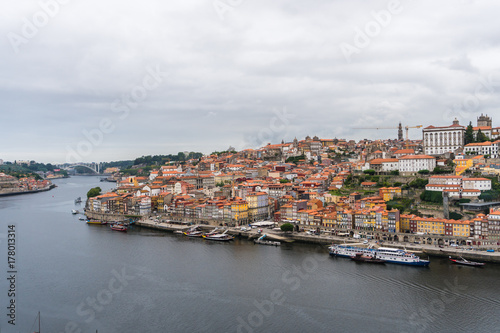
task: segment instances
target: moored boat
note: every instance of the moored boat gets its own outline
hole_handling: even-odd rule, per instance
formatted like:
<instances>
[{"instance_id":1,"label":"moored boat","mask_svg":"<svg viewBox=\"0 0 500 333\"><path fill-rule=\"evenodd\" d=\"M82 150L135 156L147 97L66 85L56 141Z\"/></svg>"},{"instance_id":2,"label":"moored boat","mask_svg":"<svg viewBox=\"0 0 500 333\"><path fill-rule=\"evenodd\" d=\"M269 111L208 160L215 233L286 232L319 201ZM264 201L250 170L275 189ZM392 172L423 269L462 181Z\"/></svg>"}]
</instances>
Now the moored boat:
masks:
<instances>
[{"instance_id":1,"label":"moored boat","mask_svg":"<svg viewBox=\"0 0 500 333\"><path fill-rule=\"evenodd\" d=\"M456 264L469 266L480 267L484 267L485 265L485 263L479 262L469 261L462 257L459 258L461 259L453 259L450 255L449 260Z\"/></svg>"},{"instance_id":2,"label":"moored boat","mask_svg":"<svg viewBox=\"0 0 500 333\"><path fill-rule=\"evenodd\" d=\"M128 228L127 227L127 226L120 224L113 224L112 226L111 224L111 229L117 231L121 231L126 232Z\"/></svg>"},{"instance_id":3,"label":"moored boat","mask_svg":"<svg viewBox=\"0 0 500 333\"><path fill-rule=\"evenodd\" d=\"M279 246L282 244L278 241L265 240L265 239L267 236L268 235L264 234L262 236L255 240L254 239L254 244L268 245L273 246Z\"/></svg>"},{"instance_id":4,"label":"moored boat","mask_svg":"<svg viewBox=\"0 0 500 333\"><path fill-rule=\"evenodd\" d=\"M231 241L235 238L234 237L226 233L227 231L227 230L220 234L216 233L213 233L208 235L204 235L203 237L208 240L217 241L225 241L223 242Z\"/></svg>"},{"instance_id":5,"label":"moored boat","mask_svg":"<svg viewBox=\"0 0 500 333\"><path fill-rule=\"evenodd\" d=\"M216 235L220 234L217 232L218 228L216 226L216 228L209 232L204 234L203 237L205 238L209 236Z\"/></svg>"},{"instance_id":6,"label":"moored boat","mask_svg":"<svg viewBox=\"0 0 500 333\"><path fill-rule=\"evenodd\" d=\"M200 239L203 235L202 231L199 230L198 226L196 226L191 228L185 232L183 232L184 235L190 237L200 237Z\"/></svg>"},{"instance_id":7,"label":"moored boat","mask_svg":"<svg viewBox=\"0 0 500 333\"><path fill-rule=\"evenodd\" d=\"M92 220L87 220L86 223L89 224L95 224L104 225L108 223L106 221Z\"/></svg>"},{"instance_id":8,"label":"moored boat","mask_svg":"<svg viewBox=\"0 0 500 333\"><path fill-rule=\"evenodd\" d=\"M429 260L425 260L414 254L401 249L381 247L377 249L369 247L364 248L346 245L333 245L329 247L329 255L334 256L345 257L350 258L359 253L362 255L371 256L375 256L379 259L383 260L388 263L416 266L428 266L430 262Z\"/></svg>"},{"instance_id":9,"label":"moored boat","mask_svg":"<svg viewBox=\"0 0 500 333\"><path fill-rule=\"evenodd\" d=\"M372 256L368 255L364 255L363 253L357 253L353 256L351 256L351 260L359 262L374 263L380 264L384 264L385 262L385 260L379 259L375 256L377 255Z\"/></svg>"},{"instance_id":10,"label":"moored boat","mask_svg":"<svg viewBox=\"0 0 500 333\"><path fill-rule=\"evenodd\" d=\"M183 234L189 237L202 237L203 235L204 234L200 231L188 231Z\"/></svg>"}]
</instances>

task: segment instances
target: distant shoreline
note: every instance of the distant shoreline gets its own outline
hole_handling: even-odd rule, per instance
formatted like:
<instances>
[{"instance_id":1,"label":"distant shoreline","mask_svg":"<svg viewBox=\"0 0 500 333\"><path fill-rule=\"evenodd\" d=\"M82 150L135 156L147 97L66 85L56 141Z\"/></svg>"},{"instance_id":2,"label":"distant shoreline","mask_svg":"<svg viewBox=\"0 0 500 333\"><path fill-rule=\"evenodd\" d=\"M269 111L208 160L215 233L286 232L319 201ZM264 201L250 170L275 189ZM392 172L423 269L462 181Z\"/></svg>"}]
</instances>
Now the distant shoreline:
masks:
<instances>
[{"instance_id":1,"label":"distant shoreline","mask_svg":"<svg viewBox=\"0 0 500 333\"><path fill-rule=\"evenodd\" d=\"M26 194L29 194L43 192L48 191L58 186L54 184L52 184L47 188L35 190L25 191L12 192L4 193L0 193L0 197L11 196Z\"/></svg>"}]
</instances>

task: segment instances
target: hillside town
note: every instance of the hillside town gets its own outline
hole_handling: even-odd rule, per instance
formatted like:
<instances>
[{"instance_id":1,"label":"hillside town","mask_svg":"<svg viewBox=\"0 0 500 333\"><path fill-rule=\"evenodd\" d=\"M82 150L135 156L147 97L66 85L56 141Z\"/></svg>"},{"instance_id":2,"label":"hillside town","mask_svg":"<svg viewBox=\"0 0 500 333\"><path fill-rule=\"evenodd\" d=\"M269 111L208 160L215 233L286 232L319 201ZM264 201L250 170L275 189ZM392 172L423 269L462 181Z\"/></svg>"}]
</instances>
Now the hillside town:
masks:
<instances>
[{"instance_id":1,"label":"hillside town","mask_svg":"<svg viewBox=\"0 0 500 333\"><path fill-rule=\"evenodd\" d=\"M493 201L499 196L491 195L497 188L500 170L499 145L500 127L493 127L491 118L482 114L477 120L476 126L463 126L456 119L448 126L429 126L422 128L422 140L410 140L407 133L403 139L403 126L399 123L397 140L365 140L323 139L316 136L275 144L270 143L258 149L233 150L207 155L200 158L154 166L148 173L141 172L147 165L136 165L139 175L126 174L117 168L106 170L113 173L117 186L113 191L88 198L86 212L144 217L155 216L175 221L189 221L214 225L239 226L258 221L272 221L278 223L292 223L297 230L322 230L339 236L366 233L439 235L459 238L469 244L498 244L500 240L500 202Z\"/></svg>"},{"instance_id":2,"label":"hillside town","mask_svg":"<svg viewBox=\"0 0 500 333\"><path fill-rule=\"evenodd\" d=\"M10 175L4 173L0 173L0 195L7 195L29 193L48 190L52 188L53 186L52 182L48 179L42 180L38 180L33 177L27 177L17 178Z\"/></svg>"}]
</instances>

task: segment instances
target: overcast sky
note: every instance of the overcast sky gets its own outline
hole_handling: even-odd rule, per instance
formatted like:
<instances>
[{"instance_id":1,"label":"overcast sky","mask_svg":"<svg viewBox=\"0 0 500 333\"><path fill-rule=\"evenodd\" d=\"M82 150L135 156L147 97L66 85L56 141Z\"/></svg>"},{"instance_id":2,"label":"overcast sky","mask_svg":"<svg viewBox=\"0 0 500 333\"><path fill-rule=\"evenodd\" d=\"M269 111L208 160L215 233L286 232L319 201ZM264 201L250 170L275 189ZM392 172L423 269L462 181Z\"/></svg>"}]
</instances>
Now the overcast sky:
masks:
<instances>
[{"instance_id":1,"label":"overcast sky","mask_svg":"<svg viewBox=\"0 0 500 333\"><path fill-rule=\"evenodd\" d=\"M316 135L322 138L396 138L397 130L362 130L355 127L396 127L400 121L405 125L449 125L456 116L465 125L482 113L493 116L493 124L498 126L500 94L499 1L357 1L235 0L129 1L25 0L9 2L0 15L1 44L0 79L1 140L0 160L26 159L44 162L107 161L134 158L143 155L198 151L207 153L232 147L241 149ZM411 129L410 138L421 138L421 129Z\"/></svg>"}]
</instances>

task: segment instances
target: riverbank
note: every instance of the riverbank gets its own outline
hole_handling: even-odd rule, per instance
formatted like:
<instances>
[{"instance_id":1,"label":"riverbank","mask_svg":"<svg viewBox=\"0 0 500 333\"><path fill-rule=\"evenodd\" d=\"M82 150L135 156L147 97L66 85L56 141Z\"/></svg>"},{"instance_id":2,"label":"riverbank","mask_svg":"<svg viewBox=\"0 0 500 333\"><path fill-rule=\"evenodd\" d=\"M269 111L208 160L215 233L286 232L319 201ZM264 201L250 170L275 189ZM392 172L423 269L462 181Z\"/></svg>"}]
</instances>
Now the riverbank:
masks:
<instances>
[{"instance_id":1,"label":"riverbank","mask_svg":"<svg viewBox=\"0 0 500 333\"><path fill-rule=\"evenodd\" d=\"M48 187L43 189L24 191L20 191L6 192L0 193L0 197L11 196L26 194L31 194L35 193L44 192L48 191L58 186L54 184L53 184Z\"/></svg>"},{"instance_id":2,"label":"riverbank","mask_svg":"<svg viewBox=\"0 0 500 333\"><path fill-rule=\"evenodd\" d=\"M422 256L444 257L446 258L450 256L454 258L462 257L468 260L495 263L500 263L500 252L488 252L483 249L476 249L461 247L449 247L443 248L433 245L404 243L398 242L380 242L376 245L381 246L398 248L417 253ZM351 245L368 246L360 242L360 239L341 237L330 235L308 235L304 233L286 233L263 228L262 234L255 229L244 231L237 227L229 227L227 232L236 237L246 238L250 240L258 238L264 233L267 235L267 239L291 243L294 242L300 243L315 244L326 246L333 244L339 244L346 243ZM167 223L157 222L150 219L137 221L135 224L141 227L153 229L167 232L184 231L192 226ZM215 226L199 225L200 229L204 231L212 230Z\"/></svg>"}]
</instances>

